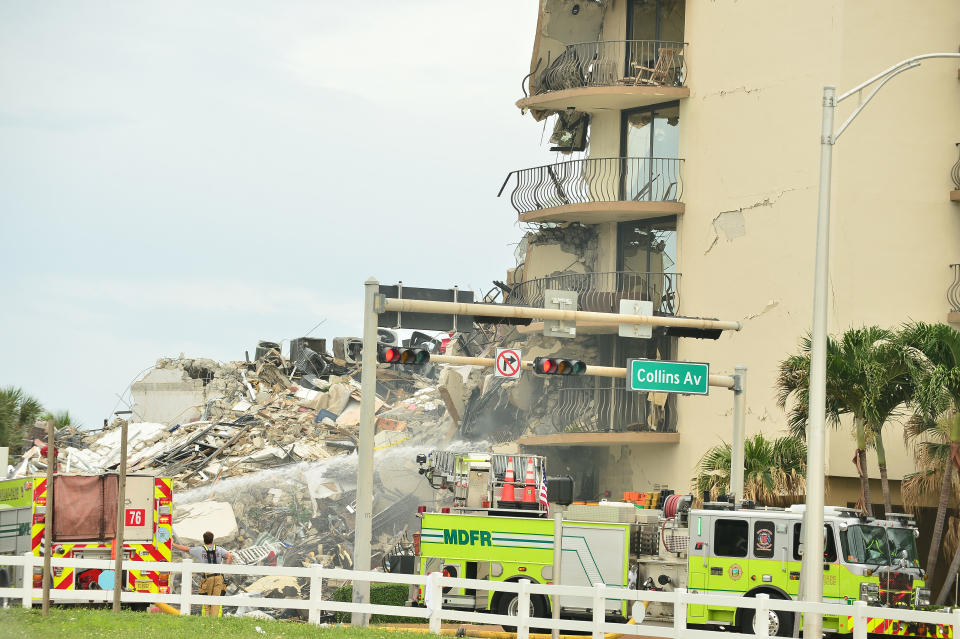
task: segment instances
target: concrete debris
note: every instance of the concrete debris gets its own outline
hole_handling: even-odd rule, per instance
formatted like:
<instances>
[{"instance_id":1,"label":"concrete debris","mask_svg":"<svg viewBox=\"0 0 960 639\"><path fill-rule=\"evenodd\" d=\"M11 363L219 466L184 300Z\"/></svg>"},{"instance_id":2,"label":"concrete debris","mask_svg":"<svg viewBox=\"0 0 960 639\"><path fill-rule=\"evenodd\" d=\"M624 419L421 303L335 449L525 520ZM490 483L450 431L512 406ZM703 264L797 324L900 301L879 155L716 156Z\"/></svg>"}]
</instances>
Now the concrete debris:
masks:
<instances>
[{"instance_id":1,"label":"concrete debris","mask_svg":"<svg viewBox=\"0 0 960 639\"><path fill-rule=\"evenodd\" d=\"M355 340L333 340L342 357L335 358L323 352L323 340L312 341L313 349L298 341L295 361L282 357L275 342L260 342L255 360L223 363L203 358L164 358L130 387L134 399L128 428L128 472L174 479L173 533L178 543L199 544L205 531L213 532L218 543L234 553L236 563L255 565L354 567L353 544L356 504L356 460L361 396L358 356ZM462 411L470 394L483 382L479 369L431 364L423 367L377 368L373 542L372 566L380 566L383 555L409 546L407 531L414 525L418 504L430 503L435 495L417 471L416 453L435 448L457 433L448 405ZM63 428L57 436L59 472L94 474L118 470L122 419L118 418L97 432ZM307 580L225 575L229 594L248 594L267 597L310 597ZM16 464L14 477L45 473L45 460L38 454L44 443L39 438ZM239 607L233 614L262 614L275 619L302 613L278 608L257 612ZM324 597L341 584L324 579Z\"/></svg>"},{"instance_id":2,"label":"concrete debris","mask_svg":"<svg viewBox=\"0 0 960 639\"><path fill-rule=\"evenodd\" d=\"M202 544L203 532L212 531L217 539L232 539L236 537L238 531L238 527L231 504L218 501L205 501L181 506L176 510L173 522L173 531L175 536L182 543L190 545Z\"/></svg>"}]
</instances>

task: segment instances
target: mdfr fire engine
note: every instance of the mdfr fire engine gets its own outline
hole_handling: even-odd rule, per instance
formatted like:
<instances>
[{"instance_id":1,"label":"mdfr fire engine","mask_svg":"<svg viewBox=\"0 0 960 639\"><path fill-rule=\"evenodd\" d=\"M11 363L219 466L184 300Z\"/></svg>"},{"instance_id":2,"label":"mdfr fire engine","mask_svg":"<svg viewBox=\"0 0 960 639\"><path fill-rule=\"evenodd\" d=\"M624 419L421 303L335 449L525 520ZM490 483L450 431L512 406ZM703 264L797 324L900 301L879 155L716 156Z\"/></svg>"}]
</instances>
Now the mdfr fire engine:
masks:
<instances>
[{"instance_id":1,"label":"mdfr fire engine","mask_svg":"<svg viewBox=\"0 0 960 639\"><path fill-rule=\"evenodd\" d=\"M42 556L46 525L53 523L53 557L72 557L92 559L108 559L112 557L117 518L118 477L115 473L95 476L79 475L58 475L54 477L53 513L48 510L49 491L45 477L29 477L0 481L0 554L21 554L31 552L36 556ZM150 570L150 562L170 561L172 538L172 479L141 475L127 475L125 489L125 521L123 539L123 558L144 563L144 569L125 571L122 578L126 590L147 593L169 593L169 574ZM113 588L113 570L53 567L51 588L62 590L92 590ZM0 586L20 584L22 578L21 567L0 566ZM42 584L42 568L36 567L32 579L33 587L40 588Z\"/></svg>"},{"instance_id":2,"label":"mdfr fire engine","mask_svg":"<svg viewBox=\"0 0 960 639\"><path fill-rule=\"evenodd\" d=\"M766 593L773 599L794 599L798 597L802 552L803 505L786 508L735 508L729 503L710 503L692 510L692 496L668 494L657 509L643 509L632 503L571 504L572 478L548 478L543 456L436 452L418 457L422 472L434 488L453 492L453 505L432 513L420 506L421 532L414 534L414 570L420 574L438 572L452 577L589 586L599 582L614 587L669 591L682 586L691 592L730 595L730 606L688 605L687 618L690 626L730 628L753 634L755 627L753 609L737 607L736 598ZM862 599L872 606L927 608L931 602L915 546L916 528L903 514L880 520L863 517L853 509L828 507L824 514L823 595L826 602L851 604ZM443 607L517 615L517 595L512 593L446 588L443 593ZM868 621L868 633L907 636L950 638L950 627L885 620L880 609ZM591 618L590 598L560 597L558 602L536 594L531 597L530 616L550 616L552 606L559 605L562 618ZM791 636L795 621L791 613L771 610L768 625L770 636ZM825 615L824 630L831 633L851 633L853 620L851 616ZM671 604L650 603L643 615L649 621L673 621ZM629 616L626 601L607 600L607 618L622 620ZM553 513L562 511L560 532L553 518L547 518L545 487ZM560 570L554 567L554 538L560 538ZM423 605L422 589L411 590L411 605Z\"/></svg>"}]
</instances>

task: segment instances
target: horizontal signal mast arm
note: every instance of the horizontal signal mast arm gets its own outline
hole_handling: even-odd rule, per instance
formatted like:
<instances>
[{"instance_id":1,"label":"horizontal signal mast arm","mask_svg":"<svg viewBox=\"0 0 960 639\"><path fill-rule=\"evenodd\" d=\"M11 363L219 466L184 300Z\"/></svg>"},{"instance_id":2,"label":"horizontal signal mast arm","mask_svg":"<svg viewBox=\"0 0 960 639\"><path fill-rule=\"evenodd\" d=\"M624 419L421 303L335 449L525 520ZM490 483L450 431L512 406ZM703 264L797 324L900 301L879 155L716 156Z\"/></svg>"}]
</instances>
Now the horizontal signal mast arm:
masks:
<instances>
[{"instance_id":1,"label":"horizontal signal mast arm","mask_svg":"<svg viewBox=\"0 0 960 639\"><path fill-rule=\"evenodd\" d=\"M429 357L431 362L455 365L473 365L487 367L494 367L496 361L492 358L483 358L433 354ZM614 378L626 378L627 373L626 368L587 365L584 375L591 376ZM708 385L716 387L733 388L736 380L731 376L710 374ZM521 361L521 370L533 370L533 361Z\"/></svg>"},{"instance_id":2,"label":"horizontal signal mast arm","mask_svg":"<svg viewBox=\"0 0 960 639\"><path fill-rule=\"evenodd\" d=\"M496 317L592 322L611 325L626 324L643 324L657 326L740 331L743 325L738 321L730 321L677 317L634 315L585 311L575 311L504 305L449 302L388 298L384 298L384 311L469 315Z\"/></svg>"}]
</instances>

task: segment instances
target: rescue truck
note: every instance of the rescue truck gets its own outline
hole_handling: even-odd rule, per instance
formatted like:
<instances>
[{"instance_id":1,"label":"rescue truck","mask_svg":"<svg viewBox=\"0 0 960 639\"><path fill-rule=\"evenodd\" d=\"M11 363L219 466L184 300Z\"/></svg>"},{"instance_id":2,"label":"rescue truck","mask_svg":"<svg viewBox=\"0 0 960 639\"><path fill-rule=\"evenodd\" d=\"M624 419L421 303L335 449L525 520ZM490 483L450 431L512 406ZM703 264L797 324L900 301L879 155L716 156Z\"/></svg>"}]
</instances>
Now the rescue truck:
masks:
<instances>
[{"instance_id":1,"label":"rescue truck","mask_svg":"<svg viewBox=\"0 0 960 639\"><path fill-rule=\"evenodd\" d=\"M100 559L112 559L117 520L118 474L97 475L56 475L54 479L53 512L48 511L48 486L45 476L0 480L0 554L21 554L31 551L35 557L43 555L46 526L53 521L53 557L70 557ZM143 569L124 571L123 580L125 590L145 593L170 593L169 574L150 570L150 562L170 562L172 546L172 479L143 475L127 475L125 489L125 523L123 533L123 558L144 563ZM51 587L60 590L98 590L113 588L114 570L53 567ZM0 566L0 587L21 583L23 567ZM32 579L34 588L42 588L42 568L35 567Z\"/></svg>"},{"instance_id":2,"label":"rescue truck","mask_svg":"<svg viewBox=\"0 0 960 639\"><path fill-rule=\"evenodd\" d=\"M772 599L795 599L799 595L804 505L785 508L739 507L720 501L694 510L692 496L663 491L642 504L625 502L572 503L572 478L547 478L545 458L531 455L453 453L442 451L418 456L420 471L435 489L453 492L453 505L428 512L427 506L419 506L420 531L414 534L414 572L495 581L529 580L538 583L590 586L599 582L614 587L669 591L682 586L691 592L731 595L730 606L688 605L687 616L689 626L721 628L754 634L754 610L737 606L735 598L767 593ZM872 606L927 608L931 602L916 548L917 529L905 514L891 515L882 520L864 517L851 508L827 507L824 512L823 600L849 604L861 599ZM443 607L517 615L517 596L513 593L447 588L443 592ZM890 621L879 616L868 620L869 634L951 638L951 627ZM592 602L589 598L557 597L558 601L531 595L531 616L549 617L555 604L564 618L591 618ZM770 611L768 626L770 636L792 636L795 620L790 612ZM672 605L651 602L641 613L647 621L672 622ZM824 631L839 634L852 632L852 615L824 616ZM607 618L622 620L634 614L625 601L607 600ZM412 587L410 605L423 605L423 589ZM554 562L554 539L560 540L559 571ZM560 511L559 523L551 516Z\"/></svg>"}]
</instances>

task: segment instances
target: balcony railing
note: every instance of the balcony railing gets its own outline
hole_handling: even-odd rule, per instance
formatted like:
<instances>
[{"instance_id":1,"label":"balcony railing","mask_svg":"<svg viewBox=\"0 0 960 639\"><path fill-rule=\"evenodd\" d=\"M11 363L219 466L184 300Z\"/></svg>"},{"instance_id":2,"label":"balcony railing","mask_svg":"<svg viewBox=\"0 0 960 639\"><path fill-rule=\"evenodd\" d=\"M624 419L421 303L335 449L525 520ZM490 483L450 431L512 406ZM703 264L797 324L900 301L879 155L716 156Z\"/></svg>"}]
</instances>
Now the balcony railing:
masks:
<instances>
[{"instance_id":1,"label":"balcony railing","mask_svg":"<svg viewBox=\"0 0 960 639\"><path fill-rule=\"evenodd\" d=\"M960 159L953 165L951 171L951 177L955 187L951 194L951 200L956 201L960 201ZM960 143L957 143L958 152L960 150Z\"/></svg>"},{"instance_id":2,"label":"balcony railing","mask_svg":"<svg viewBox=\"0 0 960 639\"><path fill-rule=\"evenodd\" d=\"M604 41L569 44L562 53L542 70L532 75L530 81L530 96L561 90L588 87L627 85L644 86L683 86L686 74L685 57L685 43L654 40L635 40L631 41Z\"/></svg>"},{"instance_id":3,"label":"balcony railing","mask_svg":"<svg viewBox=\"0 0 960 639\"><path fill-rule=\"evenodd\" d=\"M953 272L954 279L947 292L947 299L950 306L950 313L960 313L960 263L949 265Z\"/></svg>"},{"instance_id":4,"label":"balcony railing","mask_svg":"<svg viewBox=\"0 0 960 639\"><path fill-rule=\"evenodd\" d=\"M546 393L557 392L556 404L550 409L551 420L558 433L571 432L622 432L641 431L676 432L675 398L666 394L626 390L624 379L598 378L593 385L580 379L560 381L563 386L555 391L550 390Z\"/></svg>"},{"instance_id":5,"label":"balcony railing","mask_svg":"<svg viewBox=\"0 0 960 639\"><path fill-rule=\"evenodd\" d=\"M617 157L573 160L509 172L498 194L499 198L512 177L516 176L516 184L510 195L511 204L519 214L565 205L601 202L636 201L677 202L682 192L680 170L682 159L672 158Z\"/></svg>"},{"instance_id":6,"label":"balcony railing","mask_svg":"<svg viewBox=\"0 0 960 639\"><path fill-rule=\"evenodd\" d=\"M516 285L505 298L504 304L543 307L545 290L563 290L578 292L578 310L601 312L619 312L620 299L654 301L654 312L671 315L676 314L678 306L678 293L679 273L642 273L622 272L568 273L525 281Z\"/></svg>"}]
</instances>

